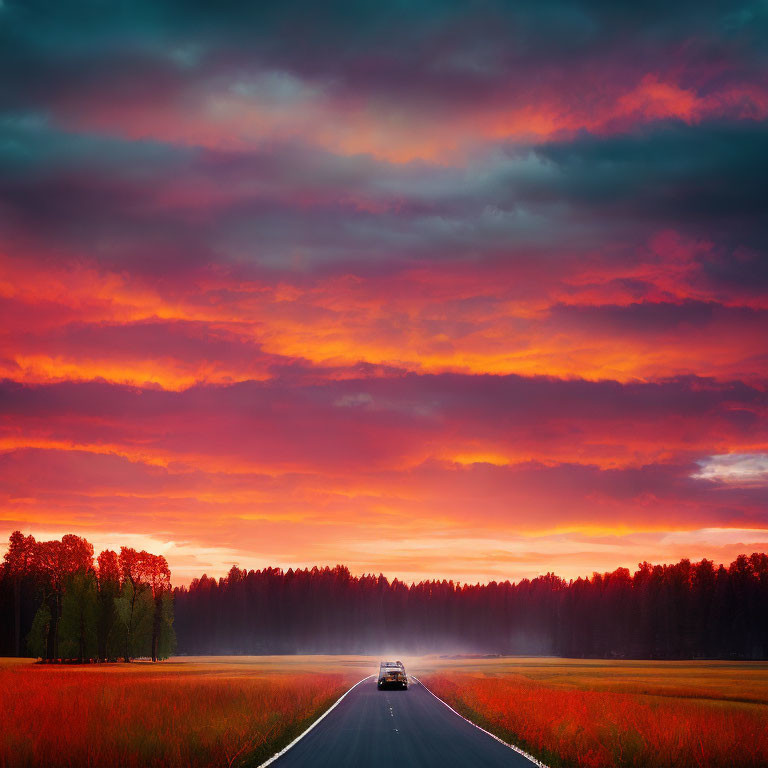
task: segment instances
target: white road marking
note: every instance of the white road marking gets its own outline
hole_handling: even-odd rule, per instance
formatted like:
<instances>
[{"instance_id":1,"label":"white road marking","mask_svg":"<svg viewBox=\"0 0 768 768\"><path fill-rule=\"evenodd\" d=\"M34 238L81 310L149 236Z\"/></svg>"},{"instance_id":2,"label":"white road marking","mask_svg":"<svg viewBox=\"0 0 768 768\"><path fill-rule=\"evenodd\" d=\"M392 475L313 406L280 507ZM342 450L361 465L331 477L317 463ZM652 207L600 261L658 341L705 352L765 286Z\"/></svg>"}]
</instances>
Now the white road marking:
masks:
<instances>
[{"instance_id":1,"label":"white road marking","mask_svg":"<svg viewBox=\"0 0 768 768\"><path fill-rule=\"evenodd\" d=\"M520 748L507 742L463 716L446 702L435 694L423 683L421 683L425 690L427 691L445 706L462 719L489 736L504 745L531 761L532 763L540 768L549 768L548 766Z\"/></svg>"},{"instance_id":2,"label":"white road marking","mask_svg":"<svg viewBox=\"0 0 768 768\"><path fill-rule=\"evenodd\" d=\"M347 695L359 685L376 676L374 675L369 675L356 683L348 690L327 710L304 731L289 744L277 753L257 767L259 768L266 768L289 750L303 738L336 708Z\"/></svg>"}]
</instances>

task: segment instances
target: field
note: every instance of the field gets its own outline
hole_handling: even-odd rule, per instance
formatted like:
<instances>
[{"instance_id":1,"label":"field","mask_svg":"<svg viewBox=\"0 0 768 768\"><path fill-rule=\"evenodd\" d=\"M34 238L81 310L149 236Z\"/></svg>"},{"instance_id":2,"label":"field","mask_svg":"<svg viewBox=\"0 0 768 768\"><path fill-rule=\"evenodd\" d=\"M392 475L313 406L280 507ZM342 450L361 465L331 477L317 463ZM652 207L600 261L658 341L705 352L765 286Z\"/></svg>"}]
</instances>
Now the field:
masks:
<instances>
[{"instance_id":1,"label":"field","mask_svg":"<svg viewBox=\"0 0 768 768\"><path fill-rule=\"evenodd\" d=\"M355 682L376 670L378 657L331 656L217 657L176 659L154 665L145 663L74 666L40 666L25 660L0 660L0 768L26 766L210 766L235 767L255 766L289 742ZM535 658L471 659L406 658L406 664L430 689L479 725L536 755L549 766L713 768L768 766L768 663L591 661Z\"/></svg>"},{"instance_id":2,"label":"field","mask_svg":"<svg viewBox=\"0 0 768 768\"><path fill-rule=\"evenodd\" d=\"M287 657L238 657L161 662L83 666L40 666L25 660L1 660L0 670L0 767L17 768L24 766L100 766L231 766L256 765L289 742L356 681L373 671L374 663L363 658Z\"/></svg>"},{"instance_id":3,"label":"field","mask_svg":"<svg viewBox=\"0 0 768 768\"><path fill-rule=\"evenodd\" d=\"M467 717L510 743L515 743L552 767L569 766L601 768L609 766L727 768L768 766L768 663L591 661L584 659L485 659L421 660L417 663L423 683Z\"/></svg>"}]
</instances>

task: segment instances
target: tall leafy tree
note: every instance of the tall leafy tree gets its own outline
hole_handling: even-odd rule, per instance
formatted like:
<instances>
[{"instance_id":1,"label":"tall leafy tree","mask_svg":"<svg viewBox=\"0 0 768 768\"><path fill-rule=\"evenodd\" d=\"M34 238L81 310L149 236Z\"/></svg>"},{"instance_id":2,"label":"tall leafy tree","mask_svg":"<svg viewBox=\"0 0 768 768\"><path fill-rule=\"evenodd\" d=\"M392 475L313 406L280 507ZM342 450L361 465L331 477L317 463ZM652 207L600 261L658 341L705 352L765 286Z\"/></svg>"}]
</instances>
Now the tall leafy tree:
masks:
<instances>
[{"instance_id":1,"label":"tall leafy tree","mask_svg":"<svg viewBox=\"0 0 768 768\"><path fill-rule=\"evenodd\" d=\"M126 662L137 655L143 655L145 651L156 660L156 647L162 622L162 593L170 587L170 571L164 558L144 551L138 551L132 548L122 547L118 558L122 584L121 594L116 602L119 617L125 629L124 658ZM145 650L144 635L149 632L149 648Z\"/></svg>"},{"instance_id":2,"label":"tall leafy tree","mask_svg":"<svg viewBox=\"0 0 768 768\"><path fill-rule=\"evenodd\" d=\"M169 620L169 613L172 609L172 603L166 600L170 587L170 570L165 557L143 553L145 557L145 576L152 593L154 605L151 644L151 653L152 661L156 662L158 658L159 646L163 632L169 633L167 627L172 627L172 611Z\"/></svg>"},{"instance_id":3,"label":"tall leafy tree","mask_svg":"<svg viewBox=\"0 0 768 768\"><path fill-rule=\"evenodd\" d=\"M154 608L154 601L150 590L147 585L125 579L123 582L119 596L114 601L118 627L118 636L124 661L129 662L133 659L140 656L146 656L150 655Z\"/></svg>"},{"instance_id":4,"label":"tall leafy tree","mask_svg":"<svg viewBox=\"0 0 768 768\"><path fill-rule=\"evenodd\" d=\"M158 617L158 604L155 600L155 619L152 625L156 625L153 631L153 660L165 659L175 653L177 646L177 641L174 626L174 606L173 597L170 591L166 590L162 594L159 607L159 621Z\"/></svg>"},{"instance_id":5,"label":"tall leafy tree","mask_svg":"<svg viewBox=\"0 0 768 768\"><path fill-rule=\"evenodd\" d=\"M60 621L60 647L62 656L69 658L77 658L80 662L95 655L97 651L97 601L96 578L94 570L79 570L70 576L67 582L62 602L62 613Z\"/></svg>"},{"instance_id":6,"label":"tall leafy tree","mask_svg":"<svg viewBox=\"0 0 768 768\"><path fill-rule=\"evenodd\" d=\"M33 536L26 536L17 530L12 533L9 540L9 546L4 558L6 572L13 584L14 602L14 645L15 655L19 656L21 652L21 590L23 580L29 576L33 565L36 543Z\"/></svg>"},{"instance_id":7,"label":"tall leafy tree","mask_svg":"<svg viewBox=\"0 0 768 768\"><path fill-rule=\"evenodd\" d=\"M50 609L46 603L42 603L36 612L34 616L30 630L27 636L27 645L29 653L34 657L45 658L47 653L48 641L50 631L51 617Z\"/></svg>"},{"instance_id":8,"label":"tall leafy tree","mask_svg":"<svg viewBox=\"0 0 768 768\"><path fill-rule=\"evenodd\" d=\"M50 616L46 646L46 657L51 658L58 658L60 654L59 643L59 629L65 585L70 577L78 571L91 571L93 566L93 546L83 538L68 533L59 540L39 542L34 547L33 566L41 584L43 596L43 603L47 605Z\"/></svg>"},{"instance_id":9,"label":"tall leafy tree","mask_svg":"<svg viewBox=\"0 0 768 768\"><path fill-rule=\"evenodd\" d=\"M119 631L116 625L117 619L115 600L120 596L120 568L117 553L111 550L105 550L99 554L97 559L98 565L97 623L97 649L98 657L103 659L116 657L121 651L116 645L118 641L117 635Z\"/></svg>"}]
</instances>

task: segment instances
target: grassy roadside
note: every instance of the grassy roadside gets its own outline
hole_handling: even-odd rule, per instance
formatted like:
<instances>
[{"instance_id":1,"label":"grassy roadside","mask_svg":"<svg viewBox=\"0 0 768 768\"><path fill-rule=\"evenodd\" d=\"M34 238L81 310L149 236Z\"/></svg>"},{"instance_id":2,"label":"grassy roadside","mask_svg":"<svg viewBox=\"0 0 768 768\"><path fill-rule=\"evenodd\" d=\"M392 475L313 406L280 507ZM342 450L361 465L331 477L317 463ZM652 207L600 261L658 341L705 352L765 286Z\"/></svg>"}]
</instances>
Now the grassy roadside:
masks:
<instances>
[{"instance_id":1,"label":"grassy roadside","mask_svg":"<svg viewBox=\"0 0 768 768\"><path fill-rule=\"evenodd\" d=\"M0 668L0 766L17 767L46 765L55 768L74 766L124 767L217 766L255 766L284 747L332 705L347 690L370 671L370 660L349 658L329 660L307 657L172 660L158 664L51 666L6 662Z\"/></svg>"},{"instance_id":2,"label":"grassy roadside","mask_svg":"<svg viewBox=\"0 0 768 768\"><path fill-rule=\"evenodd\" d=\"M553 768L592 768L668 766L676 768L755 768L768 764L768 665L763 663L691 662L609 662L555 659L422 659L419 678L434 692L467 718L506 741L517 745Z\"/></svg>"}]
</instances>

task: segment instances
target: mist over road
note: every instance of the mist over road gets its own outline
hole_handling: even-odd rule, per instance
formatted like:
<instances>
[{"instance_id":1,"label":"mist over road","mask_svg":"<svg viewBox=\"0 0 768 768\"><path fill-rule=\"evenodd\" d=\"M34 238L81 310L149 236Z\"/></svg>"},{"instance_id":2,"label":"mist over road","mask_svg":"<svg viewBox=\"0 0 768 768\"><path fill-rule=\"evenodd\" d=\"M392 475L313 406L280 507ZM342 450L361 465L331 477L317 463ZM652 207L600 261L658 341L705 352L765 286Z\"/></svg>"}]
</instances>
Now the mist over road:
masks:
<instances>
[{"instance_id":1,"label":"mist over road","mask_svg":"<svg viewBox=\"0 0 768 768\"><path fill-rule=\"evenodd\" d=\"M413 679L407 691L378 691L374 677L359 684L308 734L271 764L270 768L342 768L346 767L387 768L456 768L470 766L482 768L532 768L534 763L464 720Z\"/></svg>"}]
</instances>

